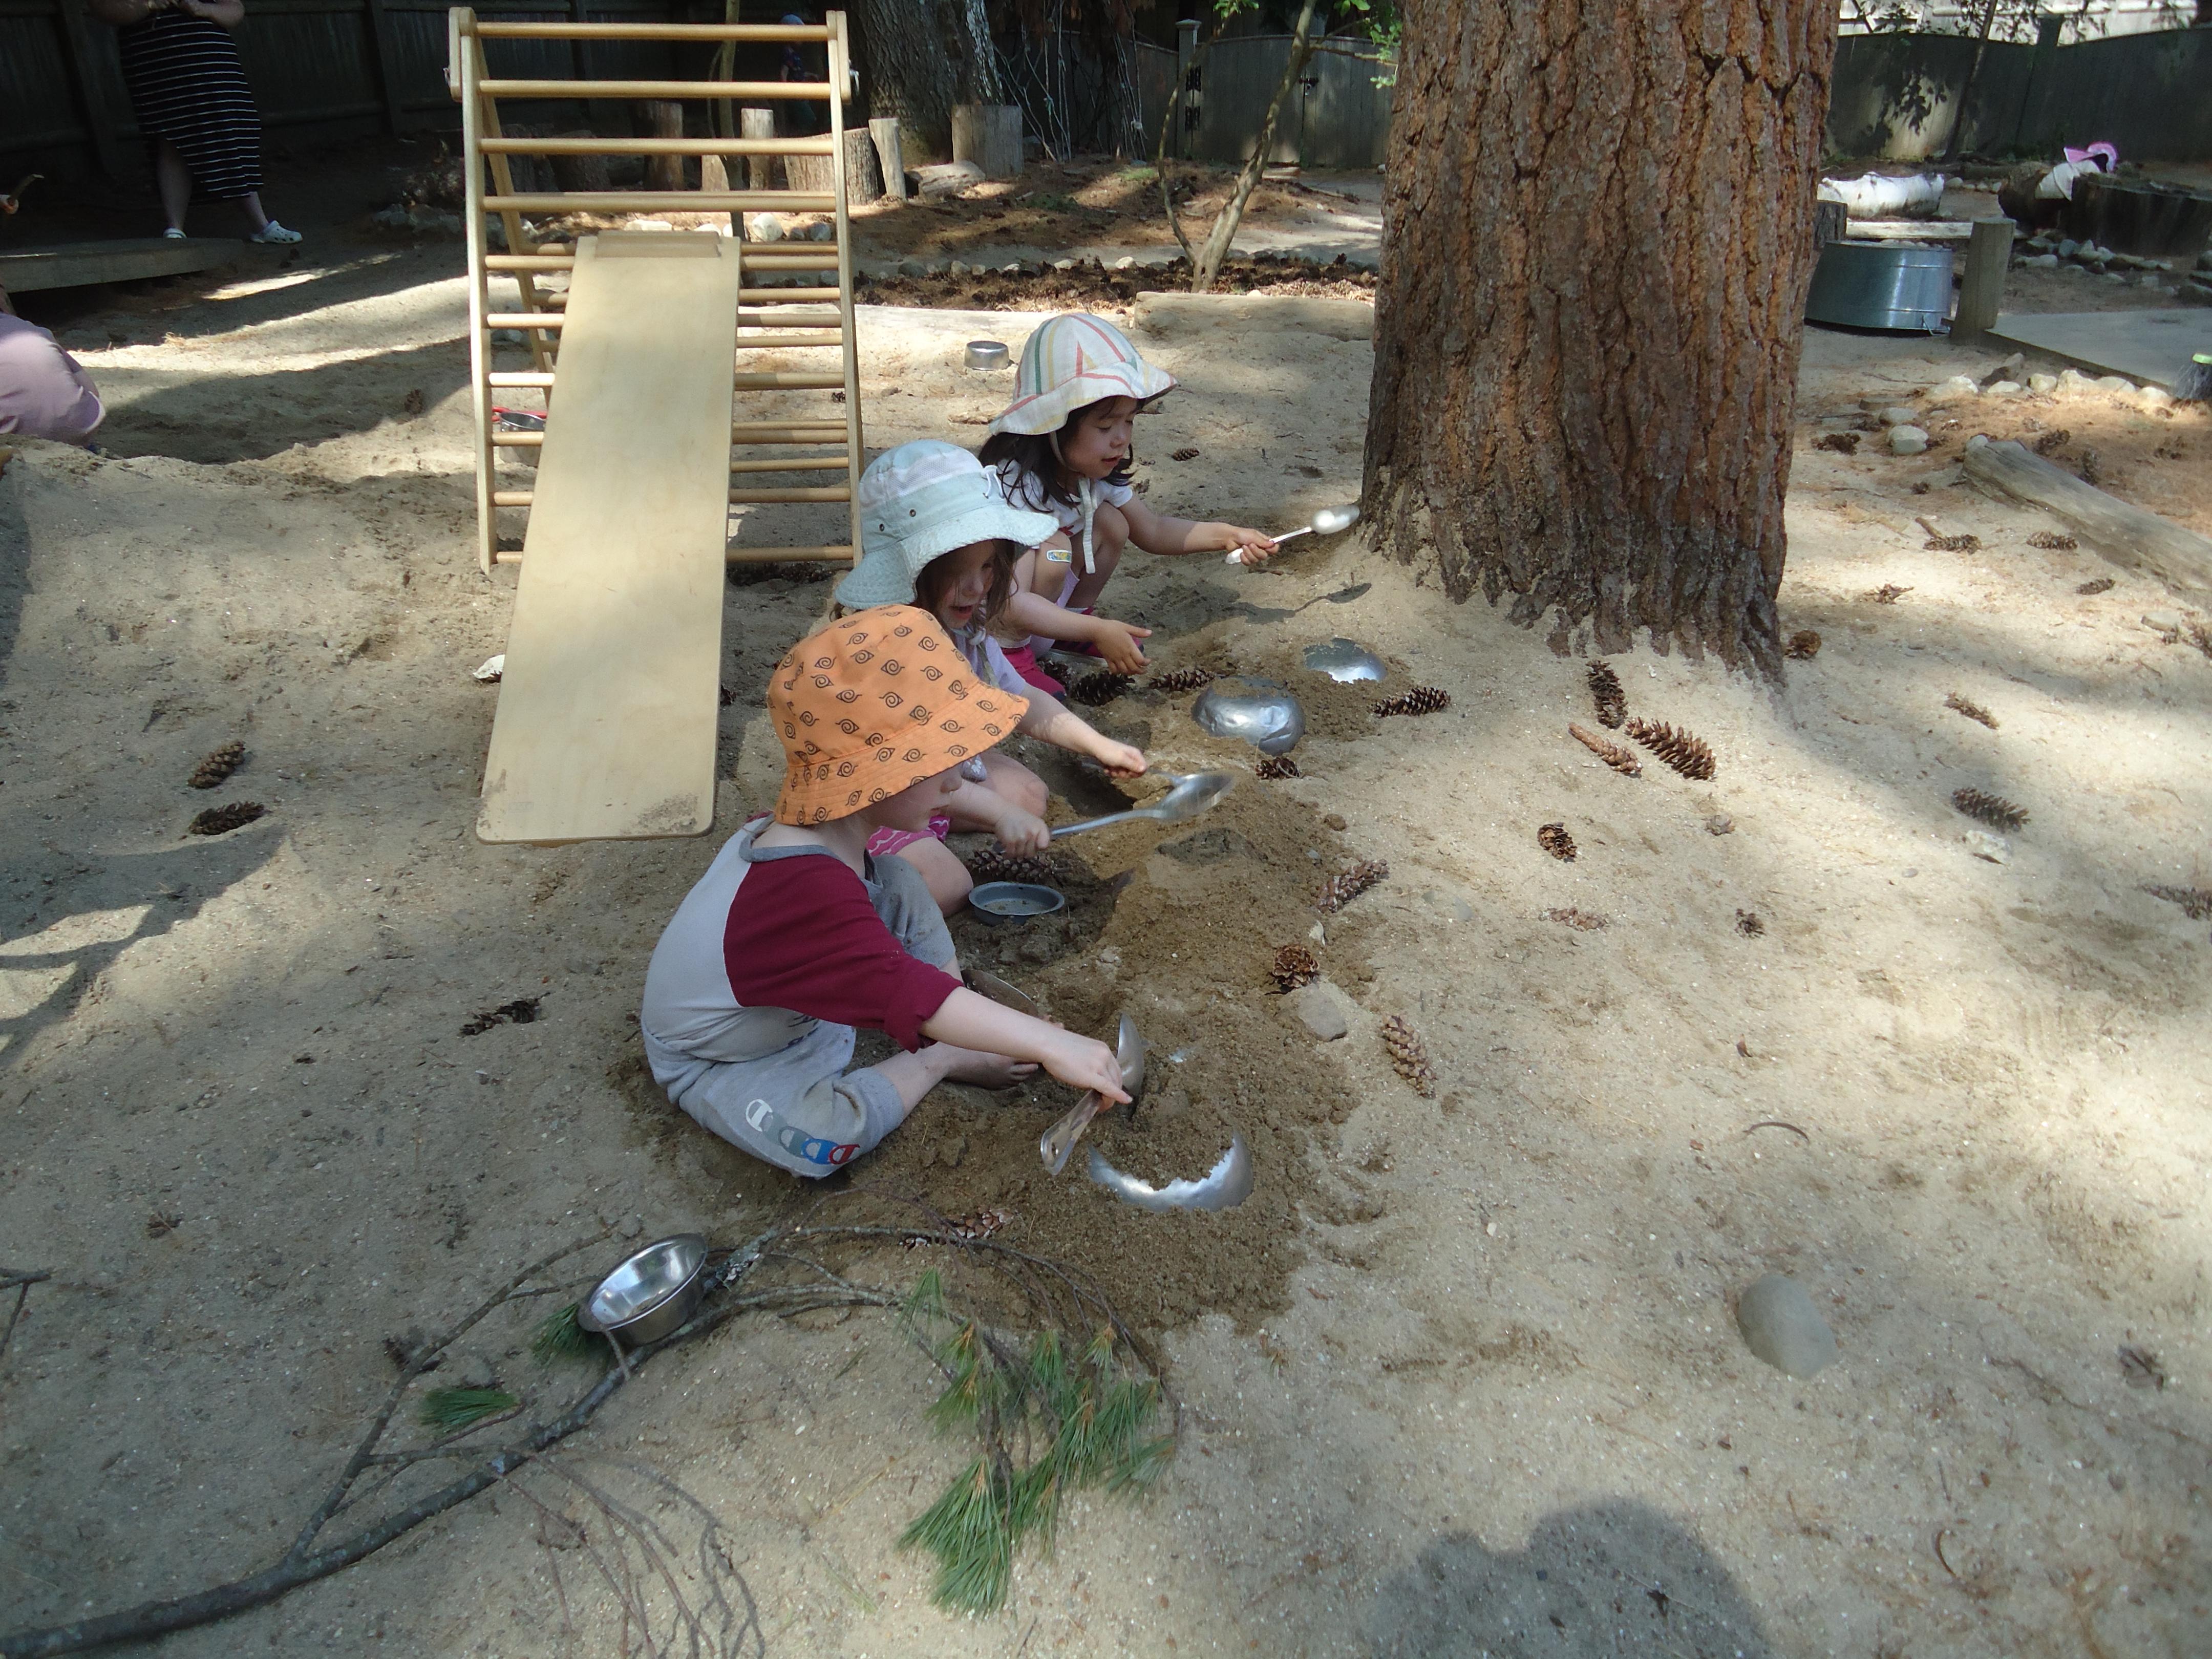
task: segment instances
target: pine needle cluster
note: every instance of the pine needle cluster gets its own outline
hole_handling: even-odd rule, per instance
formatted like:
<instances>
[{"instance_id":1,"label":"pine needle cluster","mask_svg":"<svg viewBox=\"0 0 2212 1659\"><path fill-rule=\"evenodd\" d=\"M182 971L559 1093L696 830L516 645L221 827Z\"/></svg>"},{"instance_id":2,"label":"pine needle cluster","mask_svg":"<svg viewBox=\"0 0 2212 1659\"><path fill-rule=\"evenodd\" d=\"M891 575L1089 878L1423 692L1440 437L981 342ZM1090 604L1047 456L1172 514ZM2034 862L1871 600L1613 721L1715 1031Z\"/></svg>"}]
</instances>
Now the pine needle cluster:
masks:
<instances>
[{"instance_id":1,"label":"pine needle cluster","mask_svg":"<svg viewBox=\"0 0 2212 1659\"><path fill-rule=\"evenodd\" d=\"M561 1361L608 1357L608 1351L602 1339L583 1329L580 1322L580 1303L571 1302L542 1319L532 1331L529 1345L533 1359L540 1365L550 1365Z\"/></svg>"},{"instance_id":2,"label":"pine needle cluster","mask_svg":"<svg viewBox=\"0 0 2212 1659\"><path fill-rule=\"evenodd\" d=\"M1563 823L1552 823L1540 827L1537 836L1540 847L1552 856L1563 861L1573 861L1578 854L1577 845Z\"/></svg>"},{"instance_id":3,"label":"pine needle cluster","mask_svg":"<svg viewBox=\"0 0 2212 1659\"><path fill-rule=\"evenodd\" d=\"M1421 1039L1401 1016L1393 1014L1382 1022L1380 1036L1394 1070L1423 1098L1434 1098L1436 1077Z\"/></svg>"},{"instance_id":4,"label":"pine needle cluster","mask_svg":"<svg viewBox=\"0 0 2212 1659\"><path fill-rule=\"evenodd\" d=\"M1103 707L1126 694L1135 683L1136 677L1100 669L1070 683L1066 690L1068 699L1088 707Z\"/></svg>"},{"instance_id":5,"label":"pine needle cluster","mask_svg":"<svg viewBox=\"0 0 2212 1659\"><path fill-rule=\"evenodd\" d=\"M1946 707L1992 730L1998 729L1999 721L1989 710L1954 691L1946 697Z\"/></svg>"},{"instance_id":6,"label":"pine needle cluster","mask_svg":"<svg viewBox=\"0 0 2212 1659\"><path fill-rule=\"evenodd\" d=\"M1650 750L1679 774L1696 781L1709 781L1715 775L1716 762L1709 745L1686 731L1680 731L1666 723L1637 719L1629 720L1626 728L1628 736Z\"/></svg>"},{"instance_id":7,"label":"pine needle cluster","mask_svg":"<svg viewBox=\"0 0 2212 1659\"><path fill-rule=\"evenodd\" d=\"M229 778L241 766L245 755L243 742L234 740L219 746L202 759L188 780L189 787L198 789L213 789Z\"/></svg>"},{"instance_id":8,"label":"pine needle cluster","mask_svg":"<svg viewBox=\"0 0 2212 1659\"><path fill-rule=\"evenodd\" d=\"M1286 755L1262 758L1255 764L1255 775L1262 780L1279 780L1302 776L1301 770L1295 760Z\"/></svg>"},{"instance_id":9,"label":"pine needle cluster","mask_svg":"<svg viewBox=\"0 0 2212 1659\"><path fill-rule=\"evenodd\" d=\"M1642 771L1641 760L1630 750L1601 737L1571 720L1567 726L1571 735L1595 754L1613 770L1629 777L1640 777Z\"/></svg>"},{"instance_id":10,"label":"pine needle cluster","mask_svg":"<svg viewBox=\"0 0 2212 1659\"><path fill-rule=\"evenodd\" d=\"M900 1547L927 1549L939 1563L932 1600L945 1610L988 1614L1006 1601L1014 1558L1027 1540L1049 1549L1065 1500L1071 1492L1096 1488L1115 1492L1142 1488L1158 1477L1173 1448L1173 1437L1148 1432L1160 1402L1159 1384L1151 1377L1126 1376L1113 1330L1103 1328L1079 1352L1072 1353L1052 1330L1035 1335L1024 1353L1011 1350L969 1319L940 1339L923 1338L947 1384L928 1414L941 1431L978 1433L985 1449L902 1534ZM937 1273L925 1273L904 1310L919 1334L950 1322Z\"/></svg>"},{"instance_id":11,"label":"pine needle cluster","mask_svg":"<svg viewBox=\"0 0 2212 1659\"><path fill-rule=\"evenodd\" d=\"M1372 705L1370 712L1376 717L1419 715L1443 709L1450 705L1450 694L1441 687L1420 686L1404 693L1381 701Z\"/></svg>"},{"instance_id":12,"label":"pine needle cluster","mask_svg":"<svg viewBox=\"0 0 2212 1659\"><path fill-rule=\"evenodd\" d=\"M1156 675L1147 682L1146 689L1166 693L1177 693L1200 690L1219 677L1214 671L1200 666L1189 666Z\"/></svg>"},{"instance_id":13,"label":"pine needle cluster","mask_svg":"<svg viewBox=\"0 0 2212 1659\"><path fill-rule=\"evenodd\" d=\"M1951 797L1952 804L1958 811L1997 829L2009 831L2020 829L2028 821L2029 814L2026 810L2003 798L1967 787L1955 791Z\"/></svg>"},{"instance_id":14,"label":"pine needle cluster","mask_svg":"<svg viewBox=\"0 0 2212 1659\"><path fill-rule=\"evenodd\" d=\"M1589 665L1587 676L1596 717L1601 725L1609 729L1620 728L1626 717L1625 691L1618 674L1609 664L1599 660Z\"/></svg>"},{"instance_id":15,"label":"pine needle cluster","mask_svg":"<svg viewBox=\"0 0 2212 1659\"><path fill-rule=\"evenodd\" d=\"M441 1432L454 1432L471 1426L489 1418L515 1408L520 1402L515 1395L496 1388L445 1387L428 1391L417 1416L422 1425Z\"/></svg>"},{"instance_id":16,"label":"pine needle cluster","mask_svg":"<svg viewBox=\"0 0 2212 1659\"><path fill-rule=\"evenodd\" d=\"M234 803L204 811L194 816L187 828L187 834L205 836L219 836L254 822L266 815L266 809L261 803L249 801Z\"/></svg>"},{"instance_id":17,"label":"pine needle cluster","mask_svg":"<svg viewBox=\"0 0 2212 1659\"><path fill-rule=\"evenodd\" d=\"M1334 913L1388 877L1390 868L1385 860L1362 860L1354 864L1343 872L1332 878L1325 884L1316 899L1316 908L1326 913Z\"/></svg>"}]
</instances>

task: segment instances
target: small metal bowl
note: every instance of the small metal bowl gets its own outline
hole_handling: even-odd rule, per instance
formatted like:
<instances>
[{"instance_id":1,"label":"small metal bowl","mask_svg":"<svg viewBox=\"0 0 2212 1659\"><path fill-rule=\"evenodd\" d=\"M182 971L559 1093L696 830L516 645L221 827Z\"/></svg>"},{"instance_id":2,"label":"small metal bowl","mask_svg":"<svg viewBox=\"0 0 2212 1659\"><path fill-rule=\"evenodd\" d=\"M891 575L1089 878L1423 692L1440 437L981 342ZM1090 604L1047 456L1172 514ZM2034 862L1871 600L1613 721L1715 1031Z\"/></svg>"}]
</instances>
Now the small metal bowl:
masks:
<instances>
[{"instance_id":1,"label":"small metal bowl","mask_svg":"<svg viewBox=\"0 0 2212 1659\"><path fill-rule=\"evenodd\" d=\"M1267 682L1243 680L1231 678L1213 682L1194 702L1190 713L1195 722L1210 735L1243 739L1268 756L1281 756L1293 748L1305 732L1304 708L1297 697Z\"/></svg>"},{"instance_id":2,"label":"small metal bowl","mask_svg":"<svg viewBox=\"0 0 2212 1659\"><path fill-rule=\"evenodd\" d=\"M693 1233L656 1241L624 1261L594 1288L579 1307L578 1323L584 1330L612 1335L626 1348L640 1347L661 1340L684 1325L703 1295L708 1240Z\"/></svg>"},{"instance_id":3,"label":"small metal bowl","mask_svg":"<svg viewBox=\"0 0 2212 1659\"><path fill-rule=\"evenodd\" d=\"M1006 368L1010 362L1010 350L1006 343L994 340L973 340L966 344L963 366L971 370L996 370Z\"/></svg>"},{"instance_id":4,"label":"small metal bowl","mask_svg":"<svg viewBox=\"0 0 2212 1659\"><path fill-rule=\"evenodd\" d=\"M1045 885L1010 882L989 882L975 886L969 896L969 904L987 925L996 926L1011 921L1025 921L1063 909L1066 902L1063 893Z\"/></svg>"},{"instance_id":5,"label":"small metal bowl","mask_svg":"<svg viewBox=\"0 0 2212 1659\"><path fill-rule=\"evenodd\" d=\"M1302 659L1304 668L1326 674L1338 683L1381 681L1385 676L1385 665L1376 653L1355 641L1340 636L1305 647Z\"/></svg>"}]
</instances>

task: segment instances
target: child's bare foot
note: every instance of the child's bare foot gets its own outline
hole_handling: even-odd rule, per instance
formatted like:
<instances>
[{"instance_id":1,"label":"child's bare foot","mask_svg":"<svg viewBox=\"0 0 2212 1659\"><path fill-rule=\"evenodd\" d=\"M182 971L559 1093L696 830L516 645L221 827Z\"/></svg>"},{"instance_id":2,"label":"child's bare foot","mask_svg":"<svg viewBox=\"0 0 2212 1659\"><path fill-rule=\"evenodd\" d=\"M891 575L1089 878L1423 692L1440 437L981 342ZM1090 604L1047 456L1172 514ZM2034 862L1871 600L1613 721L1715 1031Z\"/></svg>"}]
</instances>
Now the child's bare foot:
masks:
<instances>
[{"instance_id":1,"label":"child's bare foot","mask_svg":"<svg viewBox=\"0 0 2212 1659\"><path fill-rule=\"evenodd\" d=\"M1038 1068L1036 1063L978 1051L963 1051L963 1057L954 1061L945 1072L946 1079L990 1089L1010 1089L1036 1073Z\"/></svg>"}]
</instances>

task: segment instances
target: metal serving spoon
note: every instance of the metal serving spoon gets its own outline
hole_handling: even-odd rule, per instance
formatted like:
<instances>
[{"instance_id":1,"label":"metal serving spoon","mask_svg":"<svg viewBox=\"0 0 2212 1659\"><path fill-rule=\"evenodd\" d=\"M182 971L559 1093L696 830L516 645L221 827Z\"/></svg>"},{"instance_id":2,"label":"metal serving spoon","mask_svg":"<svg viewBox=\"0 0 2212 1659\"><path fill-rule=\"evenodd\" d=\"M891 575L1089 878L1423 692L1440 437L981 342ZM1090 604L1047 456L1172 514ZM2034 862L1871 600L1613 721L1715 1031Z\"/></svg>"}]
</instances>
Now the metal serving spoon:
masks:
<instances>
[{"instance_id":1,"label":"metal serving spoon","mask_svg":"<svg viewBox=\"0 0 2212 1659\"><path fill-rule=\"evenodd\" d=\"M1086 1091L1073 1108L1044 1133L1039 1142L1040 1155L1048 1171L1056 1176L1064 1171L1076 1142L1104 1103L1104 1097L1095 1091ZM1133 1106L1142 1094L1146 1048L1128 1013L1121 1015L1115 1049L1122 1087Z\"/></svg>"},{"instance_id":2,"label":"metal serving spoon","mask_svg":"<svg viewBox=\"0 0 2212 1659\"><path fill-rule=\"evenodd\" d=\"M1305 526L1273 538L1278 545L1307 533L1330 535L1340 533L1358 521L1360 516L1360 508L1355 504L1322 508L1316 512ZM1225 562L1233 565L1243 563L1242 549L1228 552Z\"/></svg>"},{"instance_id":3,"label":"metal serving spoon","mask_svg":"<svg viewBox=\"0 0 2212 1659\"><path fill-rule=\"evenodd\" d=\"M1169 792L1148 805L1051 830L1052 840L1127 822L1144 821L1173 823L1185 821L1204 812L1229 791L1235 782L1235 775L1224 772L1205 772L1189 775L1164 774L1174 781Z\"/></svg>"},{"instance_id":4,"label":"metal serving spoon","mask_svg":"<svg viewBox=\"0 0 2212 1659\"><path fill-rule=\"evenodd\" d=\"M1089 1154L1089 1177L1129 1204L1158 1213L1178 1209L1218 1211L1237 1207L1249 1195L1254 1185L1253 1164L1248 1146L1241 1133L1233 1133L1231 1146L1206 1176L1196 1182L1179 1177L1158 1188L1112 1166L1094 1146Z\"/></svg>"}]
</instances>

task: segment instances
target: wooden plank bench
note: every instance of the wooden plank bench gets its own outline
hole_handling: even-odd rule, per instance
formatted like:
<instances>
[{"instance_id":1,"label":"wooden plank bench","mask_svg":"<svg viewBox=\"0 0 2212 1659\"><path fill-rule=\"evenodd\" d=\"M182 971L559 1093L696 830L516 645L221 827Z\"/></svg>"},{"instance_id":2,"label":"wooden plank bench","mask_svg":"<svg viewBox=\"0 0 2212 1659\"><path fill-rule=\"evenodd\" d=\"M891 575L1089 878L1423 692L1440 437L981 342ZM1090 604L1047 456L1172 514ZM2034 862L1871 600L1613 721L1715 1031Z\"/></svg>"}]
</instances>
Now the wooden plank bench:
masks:
<instances>
[{"instance_id":1,"label":"wooden plank bench","mask_svg":"<svg viewBox=\"0 0 2212 1659\"><path fill-rule=\"evenodd\" d=\"M577 250L485 772L477 833L484 842L544 844L704 834L712 825L722 611L741 244L712 234L607 232L581 240Z\"/></svg>"}]
</instances>

